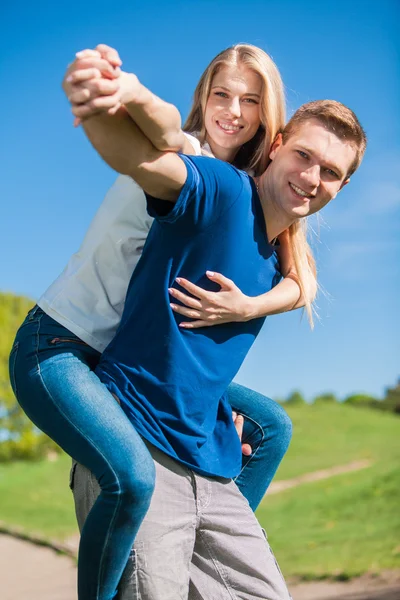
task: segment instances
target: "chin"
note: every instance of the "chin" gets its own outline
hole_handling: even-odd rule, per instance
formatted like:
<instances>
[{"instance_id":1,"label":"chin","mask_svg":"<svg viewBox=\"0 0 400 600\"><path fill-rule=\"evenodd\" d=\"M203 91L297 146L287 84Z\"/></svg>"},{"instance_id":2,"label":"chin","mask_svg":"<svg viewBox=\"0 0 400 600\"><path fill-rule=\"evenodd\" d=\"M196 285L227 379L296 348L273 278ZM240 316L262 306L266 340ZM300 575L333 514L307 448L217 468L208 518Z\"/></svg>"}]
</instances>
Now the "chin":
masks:
<instances>
[{"instance_id":1,"label":"chin","mask_svg":"<svg viewBox=\"0 0 400 600\"><path fill-rule=\"evenodd\" d=\"M292 215L297 218L301 218L306 217L310 215L310 211L309 207L297 207L293 209L292 210Z\"/></svg>"}]
</instances>

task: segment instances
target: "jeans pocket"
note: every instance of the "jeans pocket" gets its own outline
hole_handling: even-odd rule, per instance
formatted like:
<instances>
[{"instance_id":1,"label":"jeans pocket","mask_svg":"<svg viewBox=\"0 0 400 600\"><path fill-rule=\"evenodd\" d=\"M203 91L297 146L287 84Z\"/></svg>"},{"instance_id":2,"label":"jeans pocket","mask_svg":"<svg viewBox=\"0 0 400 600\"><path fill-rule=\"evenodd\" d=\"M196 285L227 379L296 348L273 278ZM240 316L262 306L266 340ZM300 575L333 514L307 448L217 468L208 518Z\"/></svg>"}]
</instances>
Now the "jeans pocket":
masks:
<instances>
[{"instance_id":1,"label":"jeans pocket","mask_svg":"<svg viewBox=\"0 0 400 600\"><path fill-rule=\"evenodd\" d=\"M48 344L51 345L58 345L75 344L82 345L88 347L89 347L88 344L73 334L71 334L67 337L57 337L51 338L48 340Z\"/></svg>"},{"instance_id":2,"label":"jeans pocket","mask_svg":"<svg viewBox=\"0 0 400 600\"><path fill-rule=\"evenodd\" d=\"M38 310L41 311L40 307L37 305L36 305L29 310L27 314L26 321L30 321L34 320L36 314Z\"/></svg>"},{"instance_id":3,"label":"jeans pocket","mask_svg":"<svg viewBox=\"0 0 400 600\"><path fill-rule=\"evenodd\" d=\"M132 548L128 561L121 578L118 588L117 600L140 600L141 597L139 589L137 569L137 553L135 549Z\"/></svg>"},{"instance_id":4,"label":"jeans pocket","mask_svg":"<svg viewBox=\"0 0 400 600\"><path fill-rule=\"evenodd\" d=\"M17 356L18 351L19 343L18 341L15 341L10 353L9 358L9 375L11 386L13 390L15 396L17 396L17 390L15 372L16 368L15 368Z\"/></svg>"}]
</instances>

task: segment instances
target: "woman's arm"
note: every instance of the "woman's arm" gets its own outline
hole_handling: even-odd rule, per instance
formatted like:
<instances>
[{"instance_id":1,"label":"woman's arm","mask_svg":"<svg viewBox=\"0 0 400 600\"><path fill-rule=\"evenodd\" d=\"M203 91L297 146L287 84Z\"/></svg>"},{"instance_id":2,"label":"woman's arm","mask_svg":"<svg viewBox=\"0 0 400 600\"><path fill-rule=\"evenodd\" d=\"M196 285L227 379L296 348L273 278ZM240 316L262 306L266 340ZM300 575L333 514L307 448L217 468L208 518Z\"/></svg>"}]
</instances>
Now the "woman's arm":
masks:
<instances>
[{"instance_id":1,"label":"woman's arm","mask_svg":"<svg viewBox=\"0 0 400 600\"><path fill-rule=\"evenodd\" d=\"M70 96L70 86L80 80L78 93L88 96L99 78L103 90L107 89L108 93L102 97L95 99L95 114L99 110L103 111L84 120L83 125L86 135L96 150L109 166L118 172L132 177L145 192L161 200L175 202L186 180L187 174L185 163L176 153L159 151L149 140L129 116L123 106L113 115L107 114L109 110L118 106L118 98L115 90L117 77L109 62L96 56L90 58L77 58L68 69L63 85L65 92L73 104L78 103L73 109L75 116L82 117L75 110L80 108L79 103L86 101L75 97L75 92Z\"/></svg>"},{"instance_id":2,"label":"woman's arm","mask_svg":"<svg viewBox=\"0 0 400 600\"><path fill-rule=\"evenodd\" d=\"M279 238L280 243L279 250L280 269L284 279L270 291L256 297L250 297L242 293L233 281L218 273L207 272L207 277L222 287L218 292L206 291L183 278L177 278L177 282L190 296L175 288L169 290L171 296L185 306L171 302L171 308L176 312L193 320L180 323L180 327L190 329L237 321L247 321L255 318L278 314L305 306L292 258L288 235L285 231ZM310 269L307 292L313 300L317 291L316 280Z\"/></svg>"},{"instance_id":3,"label":"woman's arm","mask_svg":"<svg viewBox=\"0 0 400 600\"><path fill-rule=\"evenodd\" d=\"M121 72L119 67L122 63L116 50L105 45L98 45L95 50L85 50L77 53L77 59L69 68L64 84L64 88L73 107L73 113L81 120L107 109L112 115L123 104L128 114L157 150L183 152L187 154L194 154L195 150L190 142L181 129L181 117L177 108L173 105L162 100L140 83L136 75ZM98 74L87 72L95 59L101 59L107 61L114 70L114 78L110 81L108 72ZM76 68L79 60L81 68ZM82 87L83 82L86 87L83 91Z\"/></svg>"},{"instance_id":4,"label":"woman's arm","mask_svg":"<svg viewBox=\"0 0 400 600\"><path fill-rule=\"evenodd\" d=\"M182 304L170 303L173 311L194 320L180 323L180 327L191 329L225 323L246 321L256 318L282 313L303 306L300 297L300 287L289 275L270 291L256 297L247 296L229 279L219 273L207 272L207 277L221 286L220 291L216 292L207 291L183 278L176 278L177 282L189 295L176 288L170 288L168 293Z\"/></svg>"}]
</instances>

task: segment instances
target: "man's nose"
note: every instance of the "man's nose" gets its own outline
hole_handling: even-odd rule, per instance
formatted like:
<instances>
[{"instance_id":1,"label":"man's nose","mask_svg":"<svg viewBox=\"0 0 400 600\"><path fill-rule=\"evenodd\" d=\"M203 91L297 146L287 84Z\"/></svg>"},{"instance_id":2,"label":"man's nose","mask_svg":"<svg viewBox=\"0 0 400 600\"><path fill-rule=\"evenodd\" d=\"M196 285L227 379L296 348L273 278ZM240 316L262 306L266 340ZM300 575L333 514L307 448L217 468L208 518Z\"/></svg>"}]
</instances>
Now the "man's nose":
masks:
<instances>
[{"instance_id":1,"label":"man's nose","mask_svg":"<svg viewBox=\"0 0 400 600\"><path fill-rule=\"evenodd\" d=\"M306 183L314 188L318 187L320 183L320 169L319 165L314 165L302 173L302 177L305 183Z\"/></svg>"}]
</instances>

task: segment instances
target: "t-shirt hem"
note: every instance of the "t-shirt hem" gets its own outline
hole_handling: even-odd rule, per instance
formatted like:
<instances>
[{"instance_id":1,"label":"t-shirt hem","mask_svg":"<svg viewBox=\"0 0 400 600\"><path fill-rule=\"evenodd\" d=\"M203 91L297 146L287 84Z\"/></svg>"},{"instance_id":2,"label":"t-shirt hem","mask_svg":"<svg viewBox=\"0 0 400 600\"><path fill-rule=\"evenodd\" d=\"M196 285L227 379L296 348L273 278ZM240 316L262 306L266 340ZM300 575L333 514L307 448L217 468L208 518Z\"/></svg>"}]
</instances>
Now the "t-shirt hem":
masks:
<instances>
[{"instance_id":1,"label":"t-shirt hem","mask_svg":"<svg viewBox=\"0 0 400 600\"><path fill-rule=\"evenodd\" d=\"M59 313L42 297L38 300L37 304L46 314L65 327L94 349L100 353L102 353L108 344L101 342L84 329L63 315Z\"/></svg>"},{"instance_id":2,"label":"t-shirt hem","mask_svg":"<svg viewBox=\"0 0 400 600\"><path fill-rule=\"evenodd\" d=\"M239 475L241 471L241 464L235 469L227 473L225 472L205 471L198 466L190 463L180 458L177 454L172 452L167 449L147 431L142 426L140 421L132 418L132 414L124 408L126 407L130 407L129 401L125 400L121 395L120 391L116 384L112 379L108 379L106 371L101 371L100 376L96 369L96 372L109 391L117 396L121 403L121 407L124 411L128 418L139 435L165 454L191 470L203 476L210 477L220 477L226 479L233 479Z\"/></svg>"}]
</instances>

